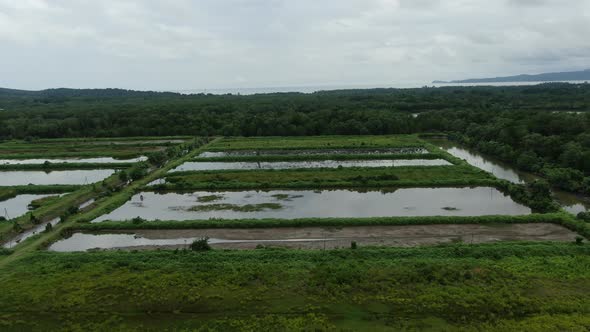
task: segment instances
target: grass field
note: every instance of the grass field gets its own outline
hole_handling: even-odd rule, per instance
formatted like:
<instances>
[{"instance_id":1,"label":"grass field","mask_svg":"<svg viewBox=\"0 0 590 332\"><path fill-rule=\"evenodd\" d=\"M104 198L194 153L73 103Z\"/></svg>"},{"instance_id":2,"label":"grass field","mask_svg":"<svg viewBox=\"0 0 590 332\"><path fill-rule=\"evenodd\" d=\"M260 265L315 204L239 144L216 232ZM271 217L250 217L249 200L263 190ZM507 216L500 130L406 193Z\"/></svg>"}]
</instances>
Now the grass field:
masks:
<instances>
[{"instance_id":1,"label":"grass field","mask_svg":"<svg viewBox=\"0 0 590 332\"><path fill-rule=\"evenodd\" d=\"M383 330L427 328L438 330L466 329L475 331L498 329L528 331L583 331L589 325L590 309L590 247L571 244L539 243L506 243L490 245L459 245L406 249L397 248L320 251L275 250L192 252L108 252L61 254L38 252L6 266L0 276L0 283L8 286L0 294L1 323L6 331L19 329L146 330L197 328L220 330Z\"/></svg>"},{"instance_id":2,"label":"grass field","mask_svg":"<svg viewBox=\"0 0 590 332\"><path fill-rule=\"evenodd\" d=\"M380 148L423 147L426 143L414 135L395 135L391 136L324 136L302 137L273 137L225 138L214 143L207 147L206 151L246 150L269 149L322 149L328 148L332 149L337 148Z\"/></svg>"},{"instance_id":3,"label":"grass field","mask_svg":"<svg viewBox=\"0 0 590 332\"><path fill-rule=\"evenodd\" d=\"M97 199L90 210L74 215L51 232L35 236L18 245L14 251L0 250L0 284L5 285L0 293L0 331L38 330L105 330L148 331L174 330L237 331L365 330L378 331L588 331L590 323L590 246L583 241L576 243L540 242L503 242L473 245L463 244L408 248L370 248L323 250L260 249L252 250L217 250L198 252L180 250L59 253L43 251L48 245L75 230L92 231L154 229L243 228L383 225L531 223L544 222L559 224L590 238L590 225L563 212L518 216L339 218L173 221L87 222L122 205L153 180L165 177L169 183L156 188L175 190L289 188L350 188L423 187L480 185L504 188L509 184L435 149L413 136L354 137L340 136L305 138L224 138L178 156L134 182ZM205 150L394 147L424 146L434 155L453 162L453 166L246 171L167 172ZM96 194L91 186L86 186L63 198L47 205L53 208L62 208ZM0 188L0 195L10 195L10 188Z\"/></svg>"},{"instance_id":4,"label":"grass field","mask_svg":"<svg viewBox=\"0 0 590 332\"><path fill-rule=\"evenodd\" d=\"M53 158L74 157L112 157L123 159L136 157L146 153L163 150L167 147L177 145L176 141L187 140L187 137L166 137L162 138L150 137L148 138L134 138L130 139L124 138L96 139L69 139L25 141L6 141L0 143L0 153L3 159ZM172 140L176 142L164 142L167 140Z\"/></svg>"},{"instance_id":5,"label":"grass field","mask_svg":"<svg viewBox=\"0 0 590 332\"><path fill-rule=\"evenodd\" d=\"M470 166L421 166L417 167L395 167L373 168L313 169L245 171L240 170L226 171L177 172L166 175L167 184L158 186L162 189L225 189L288 188L324 188L347 187L381 187L388 186L393 187L456 186L481 185L495 185L496 179L488 173L476 169Z\"/></svg>"}]
</instances>

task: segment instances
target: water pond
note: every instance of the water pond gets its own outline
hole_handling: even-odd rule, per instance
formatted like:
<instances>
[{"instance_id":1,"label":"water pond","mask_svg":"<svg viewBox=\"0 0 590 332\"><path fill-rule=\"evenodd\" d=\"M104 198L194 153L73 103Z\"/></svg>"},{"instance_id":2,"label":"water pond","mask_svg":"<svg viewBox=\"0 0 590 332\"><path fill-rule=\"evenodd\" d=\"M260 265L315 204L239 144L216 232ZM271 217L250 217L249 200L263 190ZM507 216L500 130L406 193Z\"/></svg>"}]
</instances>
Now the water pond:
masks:
<instances>
[{"instance_id":1,"label":"water pond","mask_svg":"<svg viewBox=\"0 0 590 332\"><path fill-rule=\"evenodd\" d=\"M337 217L348 218L398 216L468 216L491 215L523 215L532 212L529 208L513 201L509 197L496 189L487 187L474 187L472 188L406 188L389 191L369 191L363 192L348 190L329 190L317 191L305 190L241 191L212 192L202 191L190 193L166 193L146 192L138 193L122 206L115 210L94 220L96 222L108 220L119 221L140 217L147 220L187 220L217 218L229 219L268 218L290 219L319 217L320 218Z\"/></svg>"},{"instance_id":2,"label":"water pond","mask_svg":"<svg viewBox=\"0 0 590 332\"><path fill-rule=\"evenodd\" d=\"M396 154L423 154L428 153L427 149L419 147L410 147L406 148L398 148L352 149L296 149L274 150L239 150L218 152L208 151L202 152L199 157L204 158L227 157L265 156L279 156L302 155L307 155L311 156L318 155L373 155Z\"/></svg>"},{"instance_id":3,"label":"water pond","mask_svg":"<svg viewBox=\"0 0 590 332\"><path fill-rule=\"evenodd\" d=\"M5 186L11 186L26 185L30 184L35 185L50 185L54 184L69 185L83 185L101 181L110 176L116 171L112 169L101 169L97 170L75 170L53 171L49 172L41 171L0 171L0 185Z\"/></svg>"},{"instance_id":4,"label":"water pond","mask_svg":"<svg viewBox=\"0 0 590 332\"><path fill-rule=\"evenodd\" d=\"M8 220L13 219L22 215L23 215L29 211L28 207L32 201L42 198L47 197L53 195L47 194L22 194L17 196L0 202L0 217L3 217Z\"/></svg>"},{"instance_id":5,"label":"water pond","mask_svg":"<svg viewBox=\"0 0 590 332\"><path fill-rule=\"evenodd\" d=\"M431 139L430 142L440 147L454 156L465 160L470 164L491 173L500 179L504 179L513 183L527 183L539 178L532 174L518 170L508 164L481 154L473 150L446 139ZM555 189L553 191L555 199L562 206L564 210L574 214L585 211L590 210L590 198L581 196Z\"/></svg>"},{"instance_id":6,"label":"water pond","mask_svg":"<svg viewBox=\"0 0 590 332\"><path fill-rule=\"evenodd\" d=\"M447 161L440 159L410 159L406 160L350 160L338 161L332 160L310 161L296 161L274 162L187 162L172 170L170 172L187 171L214 170L225 170L242 169L246 170L267 169L290 169L313 168L327 168L350 167L365 167L369 168L380 167L419 166L430 166L453 165Z\"/></svg>"},{"instance_id":7,"label":"water pond","mask_svg":"<svg viewBox=\"0 0 590 332\"><path fill-rule=\"evenodd\" d=\"M47 162L55 164L64 163L118 163L134 163L147 160L147 157L143 156L138 157L130 159L117 159L110 157L81 158L74 158L52 159L44 158L46 159L0 159L0 165L16 165L43 164Z\"/></svg>"},{"instance_id":8,"label":"water pond","mask_svg":"<svg viewBox=\"0 0 590 332\"><path fill-rule=\"evenodd\" d=\"M58 224L61 218L57 217L47 221L35 226L34 227L23 232L19 234L2 245L5 248L11 248L15 246L21 242L35 235L42 233L46 228L49 223L53 226ZM83 210L92 204L96 200L90 199L78 205L79 210Z\"/></svg>"}]
</instances>

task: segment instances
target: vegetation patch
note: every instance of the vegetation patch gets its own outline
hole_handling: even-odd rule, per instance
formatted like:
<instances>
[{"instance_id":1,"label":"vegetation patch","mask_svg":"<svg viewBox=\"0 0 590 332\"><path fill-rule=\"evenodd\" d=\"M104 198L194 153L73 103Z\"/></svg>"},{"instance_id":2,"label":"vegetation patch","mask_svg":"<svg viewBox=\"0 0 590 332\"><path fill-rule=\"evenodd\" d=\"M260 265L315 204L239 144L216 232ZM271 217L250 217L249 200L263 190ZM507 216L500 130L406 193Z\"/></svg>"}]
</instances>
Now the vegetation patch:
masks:
<instances>
[{"instance_id":1,"label":"vegetation patch","mask_svg":"<svg viewBox=\"0 0 590 332\"><path fill-rule=\"evenodd\" d=\"M225 203L223 204L206 204L189 207L173 207L170 209L176 209L197 212L203 212L216 211L229 210L237 212L257 212L267 210L276 210L284 208L281 204L275 203L271 203L249 204L244 205L230 204Z\"/></svg>"},{"instance_id":2,"label":"vegetation patch","mask_svg":"<svg viewBox=\"0 0 590 332\"><path fill-rule=\"evenodd\" d=\"M207 195L205 196L199 196L197 199L197 201L203 203L215 201L223 199L225 197L222 195Z\"/></svg>"},{"instance_id":3,"label":"vegetation patch","mask_svg":"<svg viewBox=\"0 0 590 332\"><path fill-rule=\"evenodd\" d=\"M494 330L496 326L513 327L526 322L552 331L557 326L571 326L582 331L590 314L590 269L590 245L521 242L486 245L451 244L442 246L415 248L364 248L323 251L265 249L246 251L182 251L60 253L34 252L5 266L0 277L1 282L9 285L0 294L3 312L12 319L3 319L4 329L29 329L41 325L45 330L61 329L65 326L82 326L95 328L152 330L202 327L208 329L223 327L232 330L239 327L282 328L330 327L337 330L358 327L365 329L386 329L409 328L433 324L444 329ZM395 311L395 320L389 317Z\"/></svg>"},{"instance_id":4,"label":"vegetation patch","mask_svg":"<svg viewBox=\"0 0 590 332\"><path fill-rule=\"evenodd\" d=\"M416 136L410 135L393 135L387 136L324 136L302 137L270 137L226 138L212 144L207 147L208 151L249 150L275 149L273 150L288 149L325 149L348 148L390 148L423 147L425 143Z\"/></svg>"}]
</instances>

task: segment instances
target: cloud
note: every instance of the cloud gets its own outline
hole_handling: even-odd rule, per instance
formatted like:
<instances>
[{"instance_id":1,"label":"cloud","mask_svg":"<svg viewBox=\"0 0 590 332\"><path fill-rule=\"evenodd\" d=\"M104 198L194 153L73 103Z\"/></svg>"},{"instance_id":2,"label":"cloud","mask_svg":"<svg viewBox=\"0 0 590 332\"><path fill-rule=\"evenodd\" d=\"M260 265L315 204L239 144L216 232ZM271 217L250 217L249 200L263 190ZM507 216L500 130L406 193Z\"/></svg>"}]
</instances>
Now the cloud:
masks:
<instances>
[{"instance_id":1,"label":"cloud","mask_svg":"<svg viewBox=\"0 0 590 332\"><path fill-rule=\"evenodd\" d=\"M0 0L0 50L3 60L0 64L0 86L34 89L60 86L81 87L113 87L174 90L226 87L377 84L391 86L420 85L433 80L587 68L590 58L586 35L590 20L590 3L585 0L558 1L554 0L505 0L488 2L484 5L479 0L302 0L298 1L276 0L177 0L173 1L143 0Z\"/></svg>"}]
</instances>

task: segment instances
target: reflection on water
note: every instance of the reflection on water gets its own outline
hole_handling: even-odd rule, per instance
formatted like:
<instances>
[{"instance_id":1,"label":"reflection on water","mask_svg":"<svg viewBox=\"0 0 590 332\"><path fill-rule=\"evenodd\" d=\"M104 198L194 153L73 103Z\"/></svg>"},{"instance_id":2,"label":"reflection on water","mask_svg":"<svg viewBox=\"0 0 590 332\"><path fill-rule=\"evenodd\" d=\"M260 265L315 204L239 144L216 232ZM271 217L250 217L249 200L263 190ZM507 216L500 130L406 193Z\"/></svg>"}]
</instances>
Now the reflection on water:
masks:
<instances>
[{"instance_id":1,"label":"reflection on water","mask_svg":"<svg viewBox=\"0 0 590 332\"><path fill-rule=\"evenodd\" d=\"M72 185L79 185L88 184L101 181L111 175L116 171L111 169L101 169L99 170L71 170L44 172L45 171L0 171L0 184L3 186L12 186L33 184L34 185L49 185L53 184Z\"/></svg>"},{"instance_id":2,"label":"reflection on water","mask_svg":"<svg viewBox=\"0 0 590 332\"><path fill-rule=\"evenodd\" d=\"M428 153L427 149L419 147L408 147L406 148L386 148L364 149L304 149L266 150L241 150L217 152L205 151L198 156L202 158L227 157L265 156L278 156L301 155L372 155L395 154L423 154Z\"/></svg>"},{"instance_id":3,"label":"reflection on water","mask_svg":"<svg viewBox=\"0 0 590 332\"><path fill-rule=\"evenodd\" d=\"M52 159L0 159L0 165L10 165L33 164L43 164L47 162L55 164L62 163L133 163L141 161L146 161L148 157L142 156L137 158L127 159L117 159L110 157L83 158L74 158Z\"/></svg>"},{"instance_id":4,"label":"reflection on water","mask_svg":"<svg viewBox=\"0 0 590 332\"><path fill-rule=\"evenodd\" d=\"M213 170L248 169L288 169L311 168L328 168L349 167L369 167L367 168L382 167L413 166L431 166L452 165L448 161L440 159L429 160L427 159L411 159L409 160L350 160L338 161L332 160L310 161L296 161L274 162L187 162L172 170L171 172L184 171Z\"/></svg>"},{"instance_id":5,"label":"reflection on water","mask_svg":"<svg viewBox=\"0 0 590 332\"><path fill-rule=\"evenodd\" d=\"M182 220L220 218L228 219L267 218L289 219L319 217L373 217L396 216L435 216L522 215L531 213L529 208L512 201L510 197L505 195L494 188L483 187L473 188L408 188L398 189L392 192L380 192L376 191L360 192L347 190L301 191L293 190L224 192L164 193L144 192L137 194L129 201L117 209L92 221L95 222L110 220L127 220L138 217L148 220Z\"/></svg>"},{"instance_id":6,"label":"reflection on water","mask_svg":"<svg viewBox=\"0 0 590 332\"><path fill-rule=\"evenodd\" d=\"M22 215L28 212L29 210L28 206L35 200L46 197L51 196L50 194L22 194L4 201L0 201L0 217L3 217L8 220L13 219Z\"/></svg>"},{"instance_id":7,"label":"reflection on water","mask_svg":"<svg viewBox=\"0 0 590 332\"><path fill-rule=\"evenodd\" d=\"M466 160L469 164L482 169L491 173L498 178L507 180L513 183L525 183L533 181L539 177L529 173L521 171L505 163L483 155L468 148L451 141L443 139L431 139L430 142L440 147L454 156ZM553 190L555 200L561 205L563 209L571 213L576 214L590 209L590 199L559 190Z\"/></svg>"}]
</instances>

